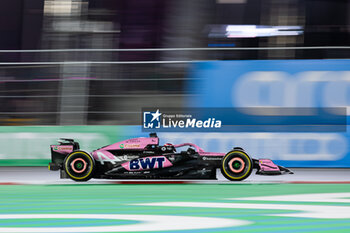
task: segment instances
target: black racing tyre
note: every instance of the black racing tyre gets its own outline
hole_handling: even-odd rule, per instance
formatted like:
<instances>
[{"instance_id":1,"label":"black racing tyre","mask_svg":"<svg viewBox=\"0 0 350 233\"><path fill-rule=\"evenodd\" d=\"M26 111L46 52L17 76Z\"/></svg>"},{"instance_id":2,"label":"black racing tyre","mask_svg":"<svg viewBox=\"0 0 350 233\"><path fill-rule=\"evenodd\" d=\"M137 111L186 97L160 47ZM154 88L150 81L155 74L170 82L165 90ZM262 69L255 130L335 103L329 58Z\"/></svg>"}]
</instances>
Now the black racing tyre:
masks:
<instances>
[{"instance_id":1,"label":"black racing tyre","mask_svg":"<svg viewBox=\"0 0 350 233\"><path fill-rule=\"evenodd\" d=\"M79 181L86 181L90 179L93 175L95 168L95 162L93 158L87 153L83 151L74 151L67 156L64 161L64 169L67 174L72 180Z\"/></svg>"},{"instance_id":2,"label":"black racing tyre","mask_svg":"<svg viewBox=\"0 0 350 233\"><path fill-rule=\"evenodd\" d=\"M252 160L249 156L248 154L241 150L233 150L229 152L223 157L221 164L221 171L224 176L228 179L232 181L238 181L243 180L250 176L251 173L253 169L253 164Z\"/></svg>"}]
</instances>

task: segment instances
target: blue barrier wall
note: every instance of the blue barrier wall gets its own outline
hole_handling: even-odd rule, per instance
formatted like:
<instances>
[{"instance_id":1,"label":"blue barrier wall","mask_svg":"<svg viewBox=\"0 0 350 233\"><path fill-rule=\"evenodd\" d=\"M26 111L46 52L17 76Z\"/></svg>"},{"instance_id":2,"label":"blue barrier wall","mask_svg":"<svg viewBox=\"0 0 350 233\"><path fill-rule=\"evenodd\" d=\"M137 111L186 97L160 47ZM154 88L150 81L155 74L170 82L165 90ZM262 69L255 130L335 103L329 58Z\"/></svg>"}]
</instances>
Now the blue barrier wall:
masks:
<instances>
[{"instance_id":1,"label":"blue barrier wall","mask_svg":"<svg viewBox=\"0 0 350 233\"><path fill-rule=\"evenodd\" d=\"M285 60L251 61L226 61L202 62L192 65L191 74L195 80L188 83L188 89L199 95L188 98L188 107L199 107L337 107L345 107L350 106L350 60L346 59L342 60ZM163 136L168 140L187 140L196 142L207 150L218 151L225 151L235 146L242 146L255 157L271 157L286 166L303 167L350 167L350 136L348 132L349 126L347 126L347 131L343 133L336 132L314 133L262 133L188 133L184 135L173 133L164 133Z\"/></svg>"}]
</instances>

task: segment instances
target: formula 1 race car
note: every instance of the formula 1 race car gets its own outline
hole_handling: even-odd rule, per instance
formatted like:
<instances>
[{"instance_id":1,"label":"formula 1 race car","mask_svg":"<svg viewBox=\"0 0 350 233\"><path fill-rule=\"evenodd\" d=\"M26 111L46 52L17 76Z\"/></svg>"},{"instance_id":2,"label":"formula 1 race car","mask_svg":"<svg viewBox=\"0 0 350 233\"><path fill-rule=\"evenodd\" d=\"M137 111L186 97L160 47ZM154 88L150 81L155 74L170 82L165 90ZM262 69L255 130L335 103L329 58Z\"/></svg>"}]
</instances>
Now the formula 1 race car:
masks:
<instances>
[{"instance_id":1,"label":"formula 1 race car","mask_svg":"<svg viewBox=\"0 0 350 233\"><path fill-rule=\"evenodd\" d=\"M232 181L238 181L246 179L255 167L257 170L257 174L266 175L278 175L284 173L292 173L289 169L276 165L270 159L252 159L241 147L236 147L227 153L220 153L206 152L198 146L191 143L186 143L175 145L168 143L163 145L159 145L159 139L155 133L151 133L149 137L145 137L130 139L119 142L97 149L90 153L79 149L79 143L71 139L63 138L59 140L59 145L51 145L51 155L52 161L49 165L49 170L55 171L60 170L61 178L70 178L76 181L86 181L92 178L113 179L216 179L216 169L220 168L223 176ZM177 152L181 148L186 149Z\"/></svg>"}]
</instances>

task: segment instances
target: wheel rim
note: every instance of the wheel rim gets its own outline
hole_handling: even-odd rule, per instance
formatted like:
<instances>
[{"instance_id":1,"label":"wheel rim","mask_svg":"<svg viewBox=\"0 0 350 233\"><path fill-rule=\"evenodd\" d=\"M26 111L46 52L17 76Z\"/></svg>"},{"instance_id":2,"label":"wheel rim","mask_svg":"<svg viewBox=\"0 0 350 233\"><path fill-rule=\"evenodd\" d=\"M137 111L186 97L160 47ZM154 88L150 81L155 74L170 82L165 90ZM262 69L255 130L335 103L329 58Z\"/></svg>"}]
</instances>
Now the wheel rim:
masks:
<instances>
[{"instance_id":1,"label":"wheel rim","mask_svg":"<svg viewBox=\"0 0 350 233\"><path fill-rule=\"evenodd\" d=\"M236 157L234 158L232 158L228 163L230 170L234 173L239 173L243 171L245 167L245 163L243 159Z\"/></svg>"},{"instance_id":2,"label":"wheel rim","mask_svg":"<svg viewBox=\"0 0 350 233\"><path fill-rule=\"evenodd\" d=\"M82 173L86 170L87 166L87 164L85 160L81 158L77 158L73 160L70 165L71 168L74 172L79 174Z\"/></svg>"}]
</instances>

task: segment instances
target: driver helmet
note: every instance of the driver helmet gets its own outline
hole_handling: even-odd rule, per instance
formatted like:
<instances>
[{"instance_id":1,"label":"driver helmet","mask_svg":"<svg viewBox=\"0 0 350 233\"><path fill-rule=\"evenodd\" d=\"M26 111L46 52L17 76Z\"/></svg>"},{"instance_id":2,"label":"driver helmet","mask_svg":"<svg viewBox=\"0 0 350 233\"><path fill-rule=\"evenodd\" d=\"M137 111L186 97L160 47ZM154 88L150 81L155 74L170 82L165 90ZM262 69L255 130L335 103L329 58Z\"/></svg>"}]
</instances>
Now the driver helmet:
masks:
<instances>
[{"instance_id":1,"label":"driver helmet","mask_svg":"<svg viewBox=\"0 0 350 233\"><path fill-rule=\"evenodd\" d=\"M171 143L165 143L164 145L167 149L171 148L171 150L176 151L176 150L173 144Z\"/></svg>"}]
</instances>

